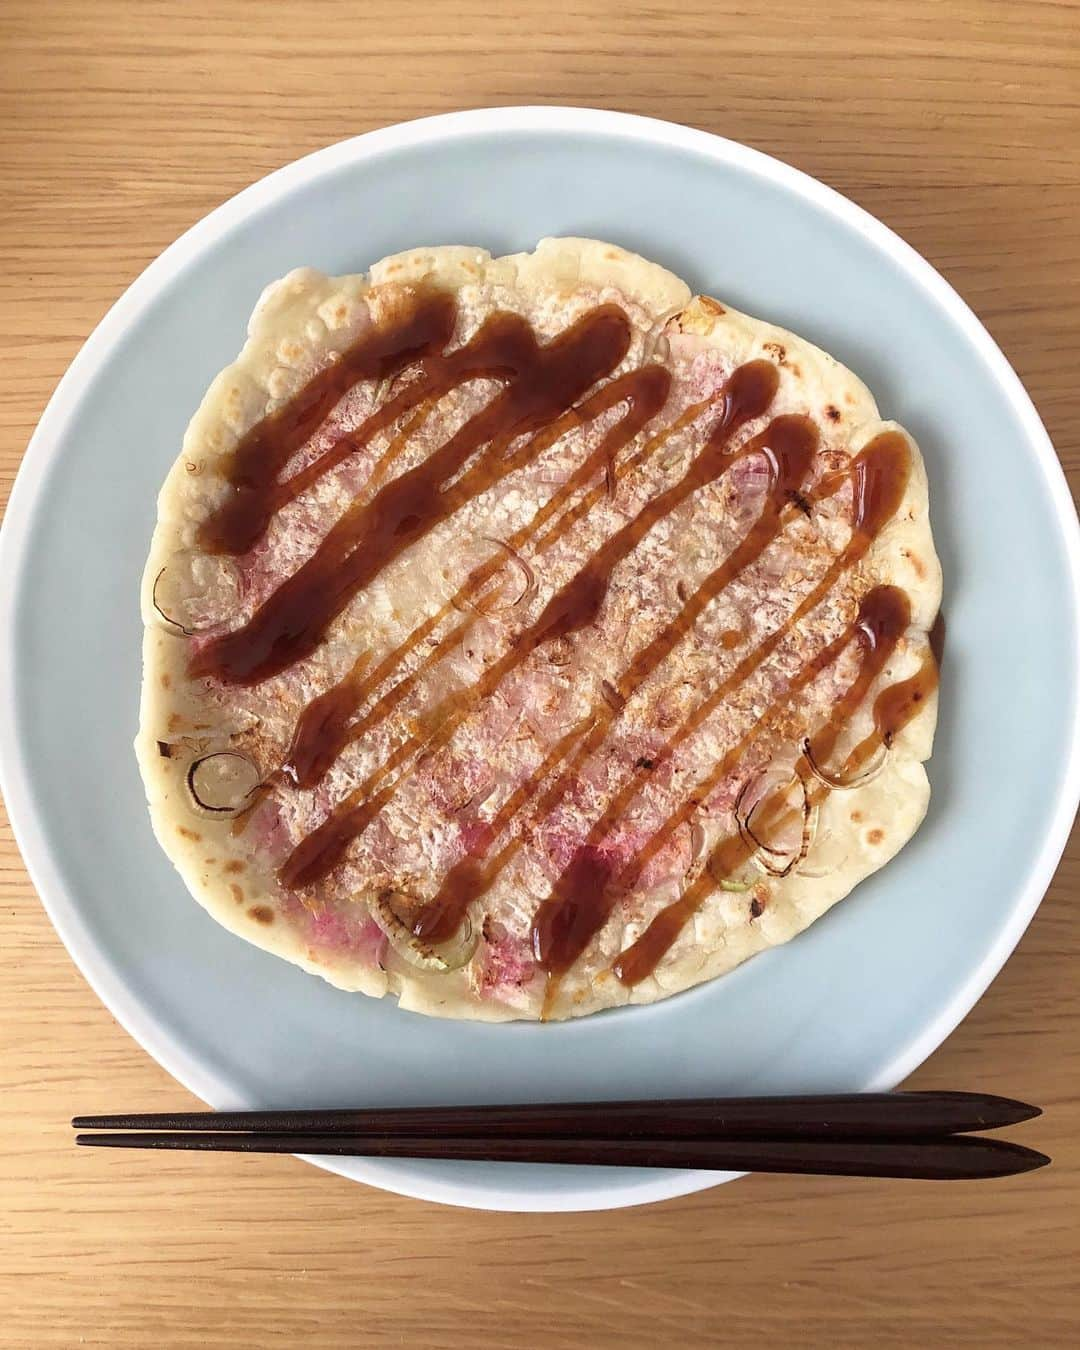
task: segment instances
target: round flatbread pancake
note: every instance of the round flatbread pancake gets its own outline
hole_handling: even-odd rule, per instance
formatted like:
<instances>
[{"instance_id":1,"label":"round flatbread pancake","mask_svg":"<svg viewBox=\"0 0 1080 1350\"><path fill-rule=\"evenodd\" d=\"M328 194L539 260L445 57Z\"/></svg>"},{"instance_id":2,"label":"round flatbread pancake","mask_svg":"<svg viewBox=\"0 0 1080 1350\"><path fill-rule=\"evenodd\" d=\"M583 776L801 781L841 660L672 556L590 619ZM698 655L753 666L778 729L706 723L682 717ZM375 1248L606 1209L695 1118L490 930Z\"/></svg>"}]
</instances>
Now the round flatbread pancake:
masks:
<instances>
[{"instance_id":1,"label":"round flatbread pancake","mask_svg":"<svg viewBox=\"0 0 1080 1350\"><path fill-rule=\"evenodd\" d=\"M403 1007L436 1015L490 1019L571 1017L626 1003L647 1003L720 975L759 951L792 938L897 852L924 818L938 671L928 638L941 600L921 456L910 435L880 415L861 381L807 341L699 295L658 265L597 240L546 239L531 253L495 259L478 247L439 247L390 256L362 275L333 278L303 268L266 288L241 354L211 385L162 490L143 590L144 678L137 750L156 836L197 900L227 929L347 990L398 995Z\"/></svg>"}]
</instances>

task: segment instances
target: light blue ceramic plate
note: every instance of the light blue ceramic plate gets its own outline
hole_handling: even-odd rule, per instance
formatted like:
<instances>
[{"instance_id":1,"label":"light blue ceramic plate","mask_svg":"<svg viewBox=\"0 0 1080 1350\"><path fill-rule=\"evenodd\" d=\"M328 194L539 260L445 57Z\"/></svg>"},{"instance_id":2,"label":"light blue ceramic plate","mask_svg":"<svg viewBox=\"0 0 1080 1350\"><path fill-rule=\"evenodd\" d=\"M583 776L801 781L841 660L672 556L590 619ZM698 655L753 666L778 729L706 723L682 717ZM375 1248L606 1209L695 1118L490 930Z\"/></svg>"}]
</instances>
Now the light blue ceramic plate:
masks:
<instances>
[{"instance_id":1,"label":"light blue ceramic plate","mask_svg":"<svg viewBox=\"0 0 1080 1350\"><path fill-rule=\"evenodd\" d=\"M454 115L387 129L332 147L268 177L213 213L154 262L103 320L61 383L26 454L0 544L0 709L4 792L28 866L59 933L99 995L144 1048L214 1107L639 1097L890 1087L907 1075L964 1017L1016 943L1048 884L1078 799L1078 533L1072 504L1049 441L1023 389L993 342L948 285L886 228L826 188L767 157L699 132L622 115L567 109L519 109ZM300 264L347 273L402 247L457 241L516 251L551 233L608 238L667 265L699 288L805 335L851 366L919 440L929 466L933 524L945 572L948 646L929 819L903 854L804 935L717 982L661 1004L556 1026L490 1026L434 1021L334 989L225 933L191 899L152 838L132 750L140 680L138 587L160 484L207 384L240 347L250 309L264 284ZM627 1205L701 1189L726 1178L717 1174L342 1160L333 1170L406 1194L479 1207L564 1210ZM71 1102L71 1112L128 1108L103 1080L97 1101Z\"/></svg>"}]
</instances>

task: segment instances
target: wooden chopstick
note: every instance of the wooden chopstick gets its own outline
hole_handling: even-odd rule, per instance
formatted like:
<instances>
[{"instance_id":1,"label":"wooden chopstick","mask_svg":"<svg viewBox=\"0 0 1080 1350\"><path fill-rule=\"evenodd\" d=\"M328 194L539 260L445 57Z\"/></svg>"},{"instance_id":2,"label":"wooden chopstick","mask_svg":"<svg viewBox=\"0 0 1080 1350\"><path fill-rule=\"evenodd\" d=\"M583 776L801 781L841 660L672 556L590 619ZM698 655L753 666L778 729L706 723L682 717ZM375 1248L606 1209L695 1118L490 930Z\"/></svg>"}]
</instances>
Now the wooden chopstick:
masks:
<instances>
[{"instance_id":1,"label":"wooden chopstick","mask_svg":"<svg viewBox=\"0 0 1080 1350\"><path fill-rule=\"evenodd\" d=\"M179 1132L81 1134L75 1143L95 1147L274 1153L526 1163L580 1164L947 1180L1001 1177L1042 1167L1051 1160L1041 1153L1005 1141L955 1136L929 1140L905 1139L880 1140L780 1139L764 1140L664 1138L660 1139L486 1138L375 1136L363 1138L342 1133L319 1134L279 1133L244 1134Z\"/></svg>"},{"instance_id":2,"label":"wooden chopstick","mask_svg":"<svg viewBox=\"0 0 1080 1350\"><path fill-rule=\"evenodd\" d=\"M98 1147L438 1159L460 1161L575 1164L942 1179L997 1177L1031 1170L1050 1162L1045 1155L1005 1141L966 1137L963 1132L1011 1125L1040 1114L1036 1107L1006 1098L955 1091L681 1100L300 1111L263 1111L132 1114L75 1117L74 1128L108 1132L77 1135L76 1144Z\"/></svg>"},{"instance_id":3,"label":"wooden chopstick","mask_svg":"<svg viewBox=\"0 0 1080 1350\"><path fill-rule=\"evenodd\" d=\"M346 1134L355 1139L392 1134L400 1138L448 1136L507 1139L519 1137L580 1140L597 1138L794 1139L926 1138L1011 1125L1041 1114L1039 1108L1007 1098L965 1092L901 1092L768 1097L336 1110L207 1112L78 1116L71 1122L76 1129L247 1132L275 1134Z\"/></svg>"}]
</instances>

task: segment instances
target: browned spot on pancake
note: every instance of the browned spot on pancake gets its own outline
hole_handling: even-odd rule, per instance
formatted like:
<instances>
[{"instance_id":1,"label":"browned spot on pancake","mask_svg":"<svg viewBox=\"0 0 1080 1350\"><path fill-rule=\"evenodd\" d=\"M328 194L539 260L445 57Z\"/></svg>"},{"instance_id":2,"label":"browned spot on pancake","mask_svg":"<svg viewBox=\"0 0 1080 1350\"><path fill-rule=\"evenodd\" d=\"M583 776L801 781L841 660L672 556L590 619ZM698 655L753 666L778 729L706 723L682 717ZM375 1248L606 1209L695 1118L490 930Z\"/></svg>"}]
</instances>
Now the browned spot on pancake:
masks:
<instances>
[{"instance_id":1,"label":"browned spot on pancake","mask_svg":"<svg viewBox=\"0 0 1080 1350\"><path fill-rule=\"evenodd\" d=\"M230 890L236 903L241 904L244 902L245 896L241 887L235 883L230 883Z\"/></svg>"},{"instance_id":2,"label":"browned spot on pancake","mask_svg":"<svg viewBox=\"0 0 1080 1350\"><path fill-rule=\"evenodd\" d=\"M767 893L762 889L757 889L753 894L750 901L749 912L751 920L757 919L763 914L767 897Z\"/></svg>"},{"instance_id":3,"label":"browned spot on pancake","mask_svg":"<svg viewBox=\"0 0 1080 1350\"><path fill-rule=\"evenodd\" d=\"M717 317L724 315L726 311L724 307L712 298L707 296L701 296L698 301L700 308L712 316Z\"/></svg>"},{"instance_id":4,"label":"browned spot on pancake","mask_svg":"<svg viewBox=\"0 0 1080 1350\"><path fill-rule=\"evenodd\" d=\"M731 650L738 646L741 640L741 634L739 630L735 629L730 629L721 633L720 638L720 643L723 648L727 650Z\"/></svg>"},{"instance_id":5,"label":"browned spot on pancake","mask_svg":"<svg viewBox=\"0 0 1080 1350\"><path fill-rule=\"evenodd\" d=\"M178 826L177 829L178 834L187 839L197 842L201 840L201 835L197 832L189 829L183 826Z\"/></svg>"},{"instance_id":6,"label":"browned spot on pancake","mask_svg":"<svg viewBox=\"0 0 1080 1350\"><path fill-rule=\"evenodd\" d=\"M796 378L802 378L801 366L796 362L790 362L789 367Z\"/></svg>"},{"instance_id":7,"label":"browned spot on pancake","mask_svg":"<svg viewBox=\"0 0 1080 1350\"><path fill-rule=\"evenodd\" d=\"M210 866L216 864L216 857L208 857L205 861L205 865Z\"/></svg>"},{"instance_id":8,"label":"browned spot on pancake","mask_svg":"<svg viewBox=\"0 0 1080 1350\"><path fill-rule=\"evenodd\" d=\"M190 474L198 474L201 469L201 465L194 461L185 461L185 470Z\"/></svg>"},{"instance_id":9,"label":"browned spot on pancake","mask_svg":"<svg viewBox=\"0 0 1080 1350\"><path fill-rule=\"evenodd\" d=\"M842 417L840 410L834 405L830 404L825 409L825 414L828 419L835 423L839 422Z\"/></svg>"},{"instance_id":10,"label":"browned spot on pancake","mask_svg":"<svg viewBox=\"0 0 1080 1350\"><path fill-rule=\"evenodd\" d=\"M922 580L926 577L927 570L923 562L918 555L906 548L901 550L903 557L908 560L917 576Z\"/></svg>"},{"instance_id":11,"label":"browned spot on pancake","mask_svg":"<svg viewBox=\"0 0 1080 1350\"><path fill-rule=\"evenodd\" d=\"M856 809L851 812L850 818L852 822L859 823L864 819L863 814L860 810Z\"/></svg>"},{"instance_id":12,"label":"browned spot on pancake","mask_svg":"<svg viewBox=\"0 0 1080 1350\"><path fill-rule=\"evenodd\" d=\"M238 874L245 870L246 864L242 861L234 858L225 864L224 869L226 873Z\"/></svg>"},{"instance_id":13,"label":"browned spot on pancake","mask_svg":"<svg viewBox=\"0 0 1080 1350\"><path fill-rule=\"evenodd\" d=\"M763 347L765 351L774 357L778 364L784 365L786 358L786 349L781 343L773 342L764 342Z\"/></svg>"},{"instance_id":14,"label":"browned spot on pancake","mask_svg":"<svg viewBox=\"0 0 1080 1350\"><path fill-rule=\"evenodd\" d=\"M271 924L274 920L274 914L272 909L264 905L255 906L248 910L249 917L262 924Z\"/></svg>"},{"instance_id":15,"label":"browned spot on pancake","mask_svg":"<svg viewBox=\"0 0 1080 1350\"><path fill-rule=\"evenodd\" d=\"M174 712L170 715L167 726L170 732L178 730L183 724L183 719L178 713Z\"/></svg>"},{"instance_id":16,"label":"browned spot on pancake","mask_svg":"<svg viewBox=\"0 0 1080 1350\"><path fill-rule=\"evenodd\" d=\"M867 832L866 838L869 845L878 845L884 840L884 831L879 828L873 828Z\"/></svg>"},{"instance_id":17,"label":"browned spot on pancake","mask_svg":"<svg viewBox=\"0 0 1080 1350\"><path fill-rule=\"evenodd\" d=\"M163 672L160 678L161 687L167 690L170 688L172 683L171 676L168 672Z\"/></svg>"},{"instance_id":18,"label":"browned spot on pancake","mask_svg":"<svg viewBox=\"0 0 1080 1350\"><path fill-rule=\"evenodd\" d=\"M854 405L855 399L851 392L847 391L844 396L845 402L850 405Z\"/></svg>"}]
</instances>

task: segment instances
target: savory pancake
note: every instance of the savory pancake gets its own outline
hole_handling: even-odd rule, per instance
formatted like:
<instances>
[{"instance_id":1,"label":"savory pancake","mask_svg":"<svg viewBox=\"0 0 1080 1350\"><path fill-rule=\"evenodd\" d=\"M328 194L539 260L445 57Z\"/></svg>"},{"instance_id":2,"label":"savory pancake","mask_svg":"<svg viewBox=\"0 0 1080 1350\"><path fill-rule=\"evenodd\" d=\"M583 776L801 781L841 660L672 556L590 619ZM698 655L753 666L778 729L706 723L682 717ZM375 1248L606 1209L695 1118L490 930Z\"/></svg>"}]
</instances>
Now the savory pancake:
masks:
<instances>
[{"instance_id":1,"label":"savory pancake","mask_svg":"<svg viewBox=\"0 0 1080 1350\"><path fill-rule=\"evenodd\" d=\"M144 679L138 753L156 835L197 899L228 929L348 990L399 995L403 1007L439 1015L495 1019L575 1016L627 1002L646 1003L709 979L801 931L906 843L925 814L938 673L927 639L941 599L921 454L852 374L802 339L699 296L661 267L596 240L546 239L531 253L495 259L479 248L443 247L388 257L365 275L331 278L303 268L265 290L239 357L210 387L163 488L144 586Z\"/></svg>"}]
</instances>

